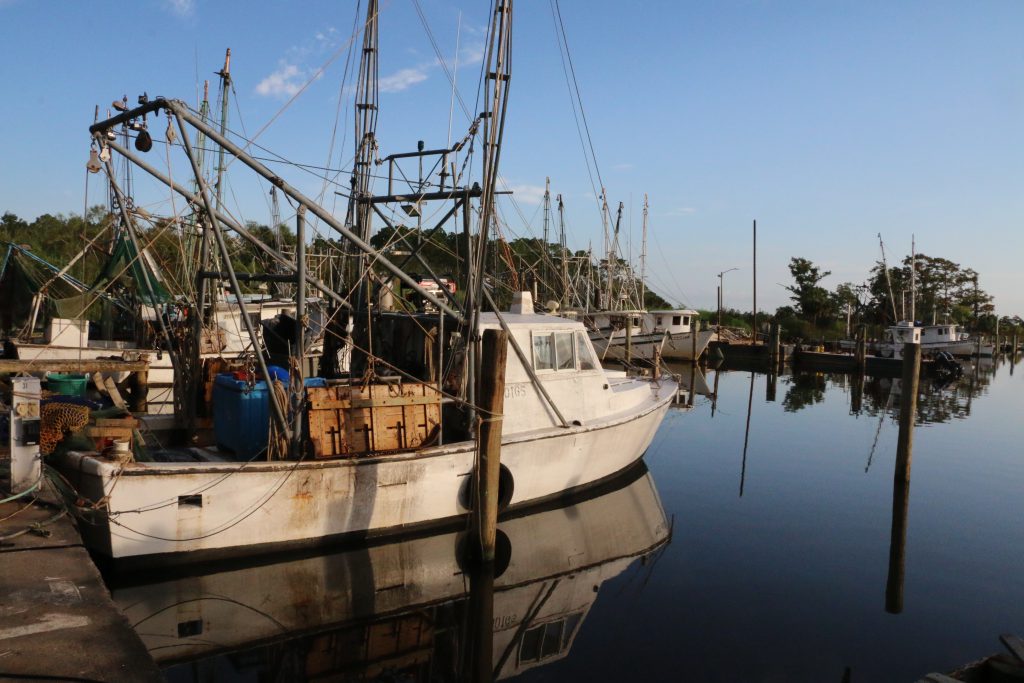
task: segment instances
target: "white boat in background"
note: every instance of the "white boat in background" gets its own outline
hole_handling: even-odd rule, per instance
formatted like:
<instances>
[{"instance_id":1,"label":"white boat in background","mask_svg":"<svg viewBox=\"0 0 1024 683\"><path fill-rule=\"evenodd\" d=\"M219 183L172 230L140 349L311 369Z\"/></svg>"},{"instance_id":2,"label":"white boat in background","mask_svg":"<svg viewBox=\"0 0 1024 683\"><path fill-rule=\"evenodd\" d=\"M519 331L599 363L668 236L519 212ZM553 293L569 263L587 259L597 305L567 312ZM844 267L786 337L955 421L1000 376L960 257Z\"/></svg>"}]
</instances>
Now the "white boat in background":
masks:
<instances>
[{"instance_id":1,"label":"white boat in background","mask_svg":"<svg viewBox=\"0 0 1024 683\"><path fill-rule=\"evenodd\" d=\"M691 309L672 309L668 310L654 310L646 312L643 317L643 331L647 333L668 335L661 349L662 358L669 360L694 360L702 355L715 334L713 330L695 330L699 321L699 313ZM696 347L693 343L696 335Z\"/></svg>"},{"instance_id":2,"label":"white boat in background","mask_svg":"<svg viewBox=\"0 0 1024 683\"><path fill-rule=\"evenodd\" d=\"M620 311L603 311L587 314L585 318L589 329L589 337L601 361L622 361L626 359L652 361L661 350L666 338L665 333L656 333L644 332L644 310L624 310Z\"/></svg>"},{"instance_id":3,"label":"white boat in background","mask_svg":"<svg viewBox=\"0 0 1024 683\"><path fill-rule=\"evenodd\" d=\"M395 533L456 519L468 513L470 481L478 448L472 439L389 453L286 461L233 462L216 450L192 449L196 459L185 462L113 462L96 453L71 452L54 463L83 499L104 503L92 524L83 525L83 535L91 549L115 559L157 556L160 561L191 561L217 554L266 552L276 546L316 543L328 538ZM523 293L521 303L503 318L520 349L524 349L540 387L511 348L507 359L501 459L503 504L518 508L595 484L620 472L641 458L679 389L675 381L641 379L603 370L580 322L533 313L529 293ZM498 329L502 325L495 313L483 313L480 329Z\"/></svg>"},{"instance_id":4,"label":"white boat in background","mask_svg":"<svg viewBox=\"0 0 1024 683\"><path fill-rule=\"evenodd\" d=\"M954 356L969 357L973 356L992 357L994 352L994 345L983 343L971 338L969 334L960 331L957 324L920 325L905 320L886 329L887 338L878 343L879 354L885 357L901 358L903 344L910 342L920 344L923 353L929 354L946 352Z\"/></svg>"},{"instance_id":5,"label":"white boat in background","mask_svg":"<svg viewBox=\"0 0 1024 683\"><path fill-rule=\"evenodd\" d=\"M385 670L401 680L428 680L422 672L460 671L467 663L458 659L470 641L481 637L470 625L471 600L493 600L492 659L495 679L508 678L566 657L604 583L670 542L671 530L651 476L640 469L608 492L570 504L501 520L500 531L508 540L507 567L493 581L493 592L479 590L460 562L459 548L465 546L465 533L456 531L340 550L329 554L204 572L139 584L137 575L127 575L127 586L114 581L111 594L161 669L176 666L174 680L206 680L213 671L225 675L237 664L236 655L243 652L248 671L267 652L266 670L282 672L283 662L293 662L310 679L343 674L362 680ZM218 663L218 655L232 655Z\"/></svg>"},{"instance_id":6,"label":"white boat in background","mask_svg":"<svg viewBox=\"0 0 1024 683\"><path fill-rule=\"evenodd\" d=\"M665 360L692 360L694 356L694 335L696 335L696 358L700 357L716 333L711 330L693 331L699 312L689 309L650 310L638 310L594 313L587 317L591 323L590 337L602 360L626 360L628 345L630 349L628 354L633 360L652 361L658 356ZM631 327L627 336L627 324Z\"/></svg>"}]
</instances>

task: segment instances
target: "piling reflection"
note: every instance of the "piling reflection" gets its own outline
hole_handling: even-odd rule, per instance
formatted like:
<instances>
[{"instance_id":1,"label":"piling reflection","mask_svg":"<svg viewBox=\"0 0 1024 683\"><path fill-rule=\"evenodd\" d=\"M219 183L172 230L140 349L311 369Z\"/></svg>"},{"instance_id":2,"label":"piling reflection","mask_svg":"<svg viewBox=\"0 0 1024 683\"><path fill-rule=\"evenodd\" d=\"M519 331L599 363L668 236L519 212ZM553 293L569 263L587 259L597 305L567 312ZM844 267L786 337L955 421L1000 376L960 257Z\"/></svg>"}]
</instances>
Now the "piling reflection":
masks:
<instances>
[{"instance_id":1,"label":"piling reflection","mask_svg":"<svg viewBox=\"0 0 1024 683\"><path fill-rule=\"evenodd\" d=\"M906 554L906 541L911 467L913 451L913 439L917 404L919 392L921 349L919 345L907 343L903 349L904 367L902 383L905 390L900 402L900 417L893 485L893 500L889 562L885 601L886 611L895 614L902 613Z\"/></svg>"},{"instance_id":2,"label":"piling reflection","mask_svg":"<svg viewBox=\"0 0 1024 683\"><path fill-rule=\"evenodd\" d=\"M372 680L447 681L503 679L566 657L603 583L670 542L669 525L651 477L642 466L585 499L501 520L499 528L509 541L507 564L499 561L493 573L470 570L459 561L466 534L455 531L257 565L220 568L197 575L172 577L142 585L111 585L112 595L170 681L253 679L266 680Z\"/></svg>"}]
</instances>

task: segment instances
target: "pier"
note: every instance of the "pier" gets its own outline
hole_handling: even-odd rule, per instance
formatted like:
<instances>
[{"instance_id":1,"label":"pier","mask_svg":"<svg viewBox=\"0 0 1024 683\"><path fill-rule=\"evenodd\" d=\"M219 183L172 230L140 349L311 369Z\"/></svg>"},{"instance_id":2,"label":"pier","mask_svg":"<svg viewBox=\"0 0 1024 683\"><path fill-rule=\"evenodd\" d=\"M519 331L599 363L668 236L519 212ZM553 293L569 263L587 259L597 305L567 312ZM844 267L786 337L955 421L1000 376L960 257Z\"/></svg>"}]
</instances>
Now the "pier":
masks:
<instances>
[{"instance_id":1,"label":"pier","mask_svg":"<svg viewBox=\"0 0 1024 683\"><path fill-rule=\"evenodd\" d=\"M158 668L129 622L113 602L100 574L83 544L73 519L53 495L48 492L34 498L24 497L0 503L0 594L4 595L0 610L0 678L47 680L148 682L162 680ZM7 490L6 482L0 482L0 489Z\"/></svg>"}]
</instances>

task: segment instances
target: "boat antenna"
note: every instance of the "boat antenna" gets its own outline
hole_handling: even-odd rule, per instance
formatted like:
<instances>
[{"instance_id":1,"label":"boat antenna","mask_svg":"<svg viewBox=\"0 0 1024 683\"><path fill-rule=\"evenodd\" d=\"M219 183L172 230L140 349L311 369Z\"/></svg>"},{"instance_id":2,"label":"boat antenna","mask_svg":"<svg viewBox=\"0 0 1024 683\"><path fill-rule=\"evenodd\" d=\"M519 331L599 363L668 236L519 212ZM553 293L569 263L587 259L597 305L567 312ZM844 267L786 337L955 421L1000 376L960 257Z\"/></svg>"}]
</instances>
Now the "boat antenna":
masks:
<instances>
[{"instance_id":1,"label":"boat antenna","mask_svg":"<svg viewBox=\"0 0 1024 683\"><path fill-rule=\"evenodd\" d=\"M558 193L557 198L559 219L560 233L561 266L562 274L562 307L564 311L569 305L569 283L565 227L564 212L564 204L562 195Z\"/></svg>"},{"instance_id":2,"label":"boat antenna","mask_svg":"<svg viewBox=\"0 0 1024 683\"><path fill-rule=\"evenodd\" d=\"M543 201L543 233L542 270L542 281L546 291L550 291L549 280L550 276L549 261L550 261L549 236L551 212L550 177L546 177Z\"/></svg>"},{"instance_id":3,"label":"boat antenna","mask_svg":"<svg viewBox=\"0 0 1024 683\"><path fill-rule=\"evenodd\" d=\"M645 286L646 266L647 244L648 216L648 196L645 192L642 215L642 240L640 258L640 294L639 298L640 308L645 308Z\"/></svg>"},{"instance_id":4,"label":"boat antenna","mask_svg":"<svg viewBox=\"0 0 1024 683\"><path fill-rule=\"evenodd\" d=\"M461 32L461 10L458 16L456 42L456 47L453 61L452 90L450 104L447 143L447 147L451 148L451 134L455 101L457 94L457 76L460 44Z\"/></svg>"},{"instance_id":5,"label":"boat antenna","mask_svg":"<svg viewBox=\"0 0 1024 683\"><path fill-rule=\"evenodd\" d=\"M224 68L215 74L221 77L222 87L220 129L220 135L225 138L227 131L227 122L229 107L229 95L231 82L230 67L231 49L227 48L225 57ZM215 194L215 209L219 212L222 206L223 174L225 170L224 159L224 149L221 145L218 152L218 158Z\"/></svg>"}]
</instances>

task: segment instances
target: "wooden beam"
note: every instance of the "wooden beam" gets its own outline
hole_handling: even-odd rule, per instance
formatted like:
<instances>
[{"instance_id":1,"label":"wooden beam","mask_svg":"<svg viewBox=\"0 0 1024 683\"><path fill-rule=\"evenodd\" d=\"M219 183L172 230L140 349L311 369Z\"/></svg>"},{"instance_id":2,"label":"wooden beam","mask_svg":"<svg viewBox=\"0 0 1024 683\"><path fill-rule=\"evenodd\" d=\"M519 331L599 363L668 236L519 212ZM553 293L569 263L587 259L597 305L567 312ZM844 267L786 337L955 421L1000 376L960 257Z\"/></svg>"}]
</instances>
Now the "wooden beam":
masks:
<instances>
[{"instance_id":1,"label":"wooden beam","mask_svg":"<svg viewBox=\"0 0 1024 683\"><path fill-rule=\"evenodd\" d=\"M150 367L148 361L103 360L99 359L65 360L42 360L0 359L0 373L39 372L79 373L88 374L95 372L128 372L146 370Z\"/></svg>"}]
</instances>

